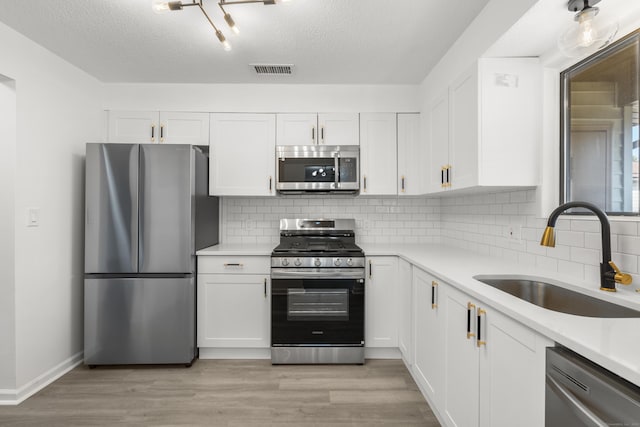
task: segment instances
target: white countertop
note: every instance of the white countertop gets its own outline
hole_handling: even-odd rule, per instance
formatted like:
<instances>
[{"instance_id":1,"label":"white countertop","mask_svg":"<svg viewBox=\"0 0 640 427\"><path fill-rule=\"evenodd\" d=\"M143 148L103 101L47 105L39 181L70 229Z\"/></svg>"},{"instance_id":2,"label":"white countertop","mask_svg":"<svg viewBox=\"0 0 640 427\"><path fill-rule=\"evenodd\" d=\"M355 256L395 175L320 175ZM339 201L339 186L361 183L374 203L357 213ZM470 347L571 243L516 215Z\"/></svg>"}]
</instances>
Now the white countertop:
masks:
<instances>
[{"instance_id":1,"label":"white countertop","mask_svg":"<svg viewBox=\"0 0 640 427\"><path fill-rule=\"evenodd\" d=\"M263 255L270 256L273 250L276 245L272 244L219 244L202 249L196 252L196 255L208 255L231 256L248 256Z\"/></svg>"},{"instance_id":2,"label":"white countertop","mask_svg":"<svg viewBox=\"0 0 640 427\"><path fill-rule=\"evenodd\" d=\"M470 295L488 307L492 307L519 322L580 354L615 373L640 386L640 319L614 319L592 318L559 313L536 306L473 279L476 275L513 275L540 278L601 299L640 310L640 294L633 292L606 293L599 290L599 283L590 283L557 273L544 271L452 247L437 245L398 245L360 244L367 256L399 256L430 274ZM199 250L196 255L266 255L270 255L275 245L228 245L222 244Z\"/></svg>"},{"instance_id":3,"label":"white countertop","mask_svg":"<svg viewBox=\"0 0 640 427\"><path fill-rule=\"evenodd\" d=\"M396 246L363 244L363 249L368 256L383 255L397 255L451 285L555 341L569 348L622 377L640 386L640 318L614 319L592 318L559 313L536 306L473 279L477 275L515 275L550 279L551 283L561 282L565 287L608 301L640 310L640 294L627 292L607 293L599 290L599 283L587 283L568 276L546 271L542 271L456 248L430 245L410 245Z\"/></svg>"}]
</instances>

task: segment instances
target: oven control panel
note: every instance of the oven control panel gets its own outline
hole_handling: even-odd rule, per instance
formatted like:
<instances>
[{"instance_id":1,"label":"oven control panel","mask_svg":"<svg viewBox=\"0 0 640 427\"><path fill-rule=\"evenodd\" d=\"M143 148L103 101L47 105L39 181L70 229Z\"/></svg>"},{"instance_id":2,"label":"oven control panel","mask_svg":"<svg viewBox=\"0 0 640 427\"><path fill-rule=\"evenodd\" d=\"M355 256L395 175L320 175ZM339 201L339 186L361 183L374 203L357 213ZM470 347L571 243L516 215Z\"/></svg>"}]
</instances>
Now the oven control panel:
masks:
<instances>
[{"instance_id":1,"label":"oven control panel","mask_svg":"<svg viewBox=\"0 0 640 427\"><path fill-rule=\"evenodd\" d=\"M364 268L365 264L365 258L360 256L358 257L294 257L289 256L287 257L271 257L271 267L283 268Z\"/></svg>"}]
</instances>

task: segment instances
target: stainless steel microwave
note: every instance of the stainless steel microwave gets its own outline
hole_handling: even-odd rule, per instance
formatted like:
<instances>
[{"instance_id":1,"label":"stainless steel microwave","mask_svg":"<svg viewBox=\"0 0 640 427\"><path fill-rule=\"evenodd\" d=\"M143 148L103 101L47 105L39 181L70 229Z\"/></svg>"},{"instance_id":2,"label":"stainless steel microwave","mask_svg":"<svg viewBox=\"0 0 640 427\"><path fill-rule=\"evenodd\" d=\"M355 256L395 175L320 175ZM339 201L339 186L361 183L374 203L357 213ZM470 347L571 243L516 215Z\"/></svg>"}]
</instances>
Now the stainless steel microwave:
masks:
<instances>
[{"instance_id":1,"label":"stainless steel microwave","mask_svg":"<svg viewBox=\"0 0 640 427\"><path fill-rule=\"evenodd\" d=\"M282 193L303 193L316 192L339 193L357 193L360 187L359 178L359 161L360 155L359 146L298 145L293 146L276 146L276 189Z\"/></svg>"}]
</instances>

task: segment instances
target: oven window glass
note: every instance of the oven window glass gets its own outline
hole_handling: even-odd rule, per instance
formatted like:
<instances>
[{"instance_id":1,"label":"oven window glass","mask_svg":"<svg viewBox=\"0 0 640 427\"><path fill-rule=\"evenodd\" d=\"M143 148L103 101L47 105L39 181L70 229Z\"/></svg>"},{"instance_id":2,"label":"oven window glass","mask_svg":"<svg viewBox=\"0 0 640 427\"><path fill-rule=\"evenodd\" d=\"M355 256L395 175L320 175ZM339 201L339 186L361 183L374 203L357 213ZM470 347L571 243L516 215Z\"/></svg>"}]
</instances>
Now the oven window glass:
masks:
<instances>
[{"instance_id":1,"label":"oven window glass","mask_svg":"<svg viewBox=\"0 0 640 427\"><path fill-rule=\"evenodd\" d=\"M331 318L331 320L349 320L349 289L307 289L291 288L287 290L287 320L311 321Z\"/></svg>"},{"instance_id":2,"label":"oven window glass","mask_svg":"<svg viewBox=\"0 0 640 427\"><path fill-rule=\"evenodd\" d=\"M335 160L332 158L287 158L278 160L279 176L279 182L286 182L297 183L304 182L335 182Z\"/></svg>"},{"instance_id":3,"label":"oven window glass","mask_svg":"<svg viewBox=\"0 0 640 427\"><path fill-rule=\"evenodd\" d=\"M339 158L339 174L340 182L357 182L358 178L357 159L352 157Z\"/></svg>"}]
</instances>

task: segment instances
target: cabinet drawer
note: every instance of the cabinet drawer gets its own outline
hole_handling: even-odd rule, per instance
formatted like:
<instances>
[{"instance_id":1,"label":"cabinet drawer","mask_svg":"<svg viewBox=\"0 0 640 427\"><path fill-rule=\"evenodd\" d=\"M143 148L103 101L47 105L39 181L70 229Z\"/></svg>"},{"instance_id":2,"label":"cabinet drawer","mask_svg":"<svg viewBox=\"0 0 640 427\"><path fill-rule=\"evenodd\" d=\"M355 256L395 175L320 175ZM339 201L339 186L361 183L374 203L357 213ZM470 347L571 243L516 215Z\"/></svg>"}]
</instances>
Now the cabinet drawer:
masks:
<instances>
[{"instance_id":1,"label":"cabinet drawer","mask_svg":"<svg viewBox=\"0 0 640 427\"><path fill-rule=\"evenodd\" d=\"M198 274L231 274L235 273L242 274L270 274L270 257L266 256L198 256Z\"/></svg>"}]
</instances>

